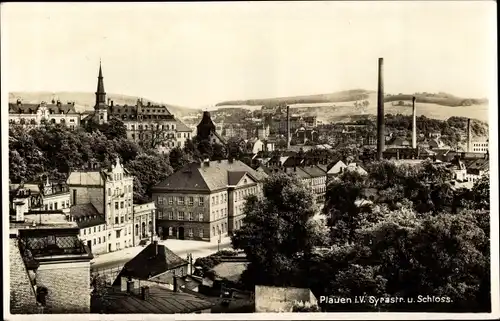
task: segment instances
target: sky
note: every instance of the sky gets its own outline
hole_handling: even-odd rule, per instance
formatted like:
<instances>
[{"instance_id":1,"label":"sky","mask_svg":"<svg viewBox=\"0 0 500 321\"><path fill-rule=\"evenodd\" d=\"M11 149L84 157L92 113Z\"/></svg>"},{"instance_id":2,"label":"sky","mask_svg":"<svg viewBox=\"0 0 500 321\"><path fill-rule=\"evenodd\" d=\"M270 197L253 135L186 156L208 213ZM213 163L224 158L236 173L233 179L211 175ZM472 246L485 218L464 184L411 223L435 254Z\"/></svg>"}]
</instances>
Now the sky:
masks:
<instances>
[{"instance_id":1,"label":"sky","mask_svg":"<svg viewBox=\"0 0 500 321\"><path fill-rule=\"evenodd\" d=\"M174 3L64 3L58 4L10 3L1 5L1 35L4 73L8 91L95 91L99 64L102 59L105 90L110 93L138 96L158 102L198 108L212 105L225 100L279 97L295 95L320 94L358 88L376 90L378 58L384 57L385 93L446 92L463 97L482 98L491 96L493 64L496 54L496 5L494 1L426 2L370 2L360 2Z\"/></svg>"}]
</instances>

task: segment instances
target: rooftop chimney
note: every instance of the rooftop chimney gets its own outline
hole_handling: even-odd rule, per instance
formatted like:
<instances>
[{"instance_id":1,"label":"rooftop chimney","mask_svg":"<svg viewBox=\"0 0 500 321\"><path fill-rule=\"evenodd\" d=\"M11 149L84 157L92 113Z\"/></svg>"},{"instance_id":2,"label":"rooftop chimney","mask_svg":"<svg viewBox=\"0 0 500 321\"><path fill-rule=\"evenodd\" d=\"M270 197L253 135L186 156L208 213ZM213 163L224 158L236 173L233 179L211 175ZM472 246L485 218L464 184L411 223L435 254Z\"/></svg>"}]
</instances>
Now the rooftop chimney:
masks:
<instances>
[{"instance_id":1,"label":"rooftop chimney","mask_svg":"<svg viewBox=\"0 0 500 321\"><path fill-rule=\"evenodd\" d=\"M148 286L145 286L141 287L141 299L143 300L147 300L149 297L149 288Z\"/></svg>"},{"instance_id":2,"label":"rooftop chimney","mask_svg":"<svg viewBox=\"0 0 500 321\"><path fill-rule=\"evenodd\" d=\"M379 58L378 65L378 83L377 106L377 159L382 160L385 147L385 130L384 107L384 93L383 70L383 58Z\"/></svg>"},{"instance_id":3,"label":"rooftop chimney","mask_svg":"<svg viewBox=\"0 0 500 321\"><path fill-rule=\"evenodd\" d=\"M175 292L179 292L179 288L177 278L177 277L174 273L173 280L173 291Z\"/></svg>"},{"instance_id":4,"label":"rooftop chimney","mask_svg":"<svg viewBox=\"0 0 500 321\"><path fill-rule=\"evenodd\" d=\"M122 292L126 292L127 291L128 279L127 277L121 277L120 288Z\"/></svg>"},{"instance_id":5,"label":"rooftop chimney","mask_svg":"<svg viewBox=\"0 0 500 321\"><path fill-rule=\"evenodd\" d=\"M286 125L287 131L286 137L287 143L287 150L291 149L290 148L290 108L287 104L287 113L286 118L287 116L287 121Z\"/></svg>"},{"instance_id":6,"label":"rooftop chimney","mask_svg":"<svg viewBox=\"0 0 500 321\"><path fill-rule=\"evenodd\" d=\"M412 148L415 149L416 149L417 144L416 123L416 106L415 101L416 103L416 98L414 95L412 102L413 100L412 113Z\"/></svg>"},{"instance_id":7,"label":"rooftop chimney","mask_svg":"<svg viewBox=\"0 0 500 321\"><path fill-rule=\"evenodd\" d=\"M467 152L472 152L472 132L471 119L468 119L467 122Z\"/></svg>"}]
</instances>

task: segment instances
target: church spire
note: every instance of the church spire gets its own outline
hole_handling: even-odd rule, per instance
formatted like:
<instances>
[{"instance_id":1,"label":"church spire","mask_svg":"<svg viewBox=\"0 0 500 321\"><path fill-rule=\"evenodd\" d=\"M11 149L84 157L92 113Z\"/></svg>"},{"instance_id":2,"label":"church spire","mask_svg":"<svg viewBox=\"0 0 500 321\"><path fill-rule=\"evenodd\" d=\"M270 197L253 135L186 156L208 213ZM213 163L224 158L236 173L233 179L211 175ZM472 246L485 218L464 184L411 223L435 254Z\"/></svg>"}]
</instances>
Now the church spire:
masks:
<instances>
[{"instance_id":1,"label":"church spire","mask_svg":"<svg viewBox=\"0 0 500 321\"><path fill-rule=\"evenodd\" d=\"M96 103L95 107L96 109L107 108L106 103L106 93L105 93L103 80L101 63L100 61L97 89L96 94L95 92L96 98Z\"/></svg>"}]
</instances>

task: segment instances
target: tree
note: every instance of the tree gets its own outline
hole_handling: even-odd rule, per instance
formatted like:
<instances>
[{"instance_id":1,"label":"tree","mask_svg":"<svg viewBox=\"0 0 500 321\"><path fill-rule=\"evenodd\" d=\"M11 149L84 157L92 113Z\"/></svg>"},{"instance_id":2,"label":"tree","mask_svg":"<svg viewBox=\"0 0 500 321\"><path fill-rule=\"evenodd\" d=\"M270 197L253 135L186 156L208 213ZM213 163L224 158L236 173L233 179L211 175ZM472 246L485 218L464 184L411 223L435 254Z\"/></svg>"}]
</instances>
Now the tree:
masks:
<instances>
[{"instance_id":1,"label":"tree","mask_svg":"<svg viewBox=\"0 0 500 321\"><path fill-rule=\"evenodd\" d=\"M473 197L475 205L475 208L489 210L490 208L490 181L489 174L483 176L477 181L476 181L472 189Z\"/></svg>"},{"instance_id":2,"label":"tree","mask_svg":"<svg viewBox=\"0 0 500 321\"><path fill-rule=\"evenodd\" d=\"M214 160L221 160L227 158L226 148L222 145L217 143L214 143L212 146L212 154L211 159Z\"/></svg>"},{"instance_id":3,"label":"tree","mask_svg":"<svg viewBox=\"0 0 500 321\"><path fill-rule=\"evenodd\" d=\"M160 122L148 121L149 122L144 122L138 125L139 130L138 131L139 144L147 149L156 149L161 146L163 146L168 142L174 142L174 134L171 130L168 124L164 124Z\"/></svg>"},{"instance_id":4,"label":"tree","mask_svg":"<svg viewBox=\"0 0 500 321\"><path fill-rule=\"evenodd\" d=\"M306 277L302 271L303 261L307 261L310 256L316 240L314 234L316 230L312 231L313 224L308 223L315 214L316 210L311 192L302 185L296 178L283 174L277 174L267 178L263 188L264 198L259 200L253 195L247 198L244 208L245 217L243 221L244 225L232 237L233 248L243 250L246 254L251 263L247 270L242 277L245 283L250 287L256 284L263 284L283 286L298 286L306 284Z\"/></svg>"},{"instance_id":5,"label":"tree","mask_svg":"<svg viewBox=\"0 0 500 321\"><path fill-rule=\"evenodd\" d=\"M333 181L328 185L325 197L325 205L323 211L328 217L328 222L331 227L331 236L334 242L352 242L355 238L355 232L358 228L360 223L360 214L365 209L356 202L364 197L363 191L366 185L366 179L357 173L348 171L343 174L340 179Z\"/></svg>"},{"instance_id":6,"label":"tree","mask_svg":"<svg viewBox=\"0 0 500 321\"><path fill-rule=\"evenodd\" d=\"M213 153L213 147L209 140L200 140L199 142L198 140L197 148L199 152L201 157L204 159L209 159L212 157Z\"/></svg>"},{"instance_id":7,"label":"tree","mask_svg":"<svg viewBox=\"0 0 500 321\"><path fill-rule=\"evenodd\" d=\"M176 147L170 151L169 156L169 160L170 164L172 167L174 172L179 170L187 164L194 160L192 158L191 156L178 147Z\"/></svg>"},{"instance_id":8,"label":"tree","mask_svg":"<svg viewBox=\"0 0 500 321\"><path fill-rule=\"evenodd\" d=\"M27 164L26 163L23 157L21 157L21 156L17 150L9 150L9 179L13 182L21 182L19 183L26 181Z\"/></svg>"},{"instance_id":9,"label":"tree","mask_svg":"<svg viewBox=\"0 0 500 321\"><path fill-rule=\"evenodd\" d=\"M127 137L127 129L125 125L120 119L113 117L111 117L108 121L107 123L100 125L99 131L100 130L109 140L116 139L126 139Z\"/></svg>"},{"instance_id":10,"label":"tree","mask_svg":"<svg viewBox=\"0 0 500 321\"><path fill-rule=\"evenodd\" d=\"M127 165L127 168L132 175L137 178L137 183L139 182L142 184L133 187L139 192L139 187L143 188L143 194L136 195L143 201L151 197L151 188L164 180L168 175L172 174L173 171L167 159L161 155L142 153Z\"/></svg>"}]
</instances>

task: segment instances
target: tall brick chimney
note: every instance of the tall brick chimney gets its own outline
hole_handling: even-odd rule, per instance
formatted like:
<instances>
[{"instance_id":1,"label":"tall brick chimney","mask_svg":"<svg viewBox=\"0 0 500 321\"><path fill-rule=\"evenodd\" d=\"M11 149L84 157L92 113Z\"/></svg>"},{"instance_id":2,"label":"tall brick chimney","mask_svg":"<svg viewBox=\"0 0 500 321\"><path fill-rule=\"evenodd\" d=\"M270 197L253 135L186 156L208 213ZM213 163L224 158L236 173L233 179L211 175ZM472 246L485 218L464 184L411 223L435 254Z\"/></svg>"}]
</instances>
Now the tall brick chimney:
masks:
<instances>
[{"instance_id":1,"label":"tall brick chimney","mask_svg":"<svg viewBox=\"0 0 500 321\"><path fill-rule=\"evenodd\" d=\"M290 148L290 108L287 104L287 125L286 123L287 131L286 137L287 141L287 150L291 149Z\"/></svg>"},{"instance_id":2,"label":"tall brick chimney","mask_svg":"<svg viewBox=\"0 0 500 321\"><path fill-rule=\"evenodd\" d=\"M377 106L377 159L380 160L383 158L383 154L385 147L385 130L384 107L384 93L383 70L383 58L379 58L378 63L378 83Z\"/></svg>"},{"instance_id":3,"label":"tall brick chimney","mask_svg":"<svg viewBox=\"0 0 500 321\"><path fill-rule=\"evenodd\" d=\"M471 121L470 117L467 121L467 152L472 152L472 130Z\"/></svg>"},{"instance_id":4,"label":"tall brick chimney","mask_svg":"<svg viewBox=\"0 0 500 321\"><path fill-rule=\"evenodd\" d=\"M417 145L416 122L416 106L415 101L416 103L416 97L414 96L412 100L413 101L412 112L412 148L415 149L416 149Z\"/></svg>"}]
</instances>

